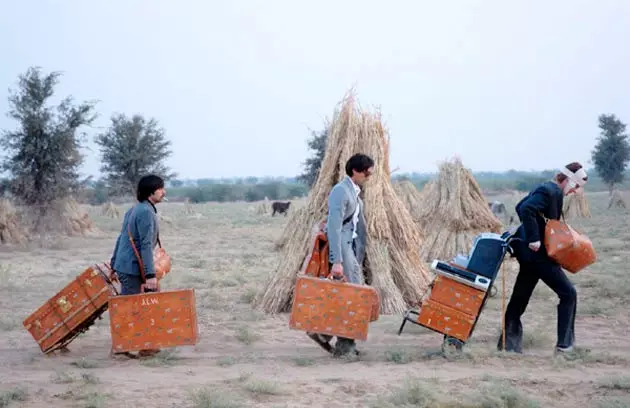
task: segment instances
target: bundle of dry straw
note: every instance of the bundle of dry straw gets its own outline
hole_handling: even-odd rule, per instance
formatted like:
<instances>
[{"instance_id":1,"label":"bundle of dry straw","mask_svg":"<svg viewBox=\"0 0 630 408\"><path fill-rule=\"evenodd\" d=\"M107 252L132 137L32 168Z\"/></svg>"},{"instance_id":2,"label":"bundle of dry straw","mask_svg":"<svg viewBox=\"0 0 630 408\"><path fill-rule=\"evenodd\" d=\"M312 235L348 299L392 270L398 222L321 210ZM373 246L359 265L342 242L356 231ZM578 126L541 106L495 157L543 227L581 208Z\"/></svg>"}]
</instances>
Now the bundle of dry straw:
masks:
<instances>
[{"instance_id":1,"label":"bundle of dry straw","mask_svg":"<svg viewBox=\"0 0 630 408\"><path fill-rule=\"evenodd\" d=\"M579 191L575 193L570 195L564 199L563 206L563 213L566 218L590 218L591 215L588 203L583 190L580 189Z\"/></svg>"},{"instance_id":2,"label":"bundle of dry straw","mask_svg":"<svg viewBox=\"0 0 630 408\"><path fill-rule=\"evenodd\" d=\"M420 192L412 182L408 180L402 180L397 182L393 185L396 192L398 196L402 201L409 212L413 219L416 223L420 223L421 218L420 214L421 198Z\"/></svg>"},{"instance_id":3,"label":"bundle of dry straw","mask_svg":"<svg viewBox=\"0 0 630 408\"><path fill-rule=\"evenodd\" d=\"M61 202L61 211L63 219L64 230L69 235L85 235L86 233L94 231L93 224L89 217L88 213L82 210L77 202L71 196Z\"/></svg>"},{"instance_id":4,"label":"bundle of dry straw","mask_svg":"<svg viewBox=\"0 0 630 408\"><path fill-rule=\"evenodd\" d=\"M112 201L109 202L103 205L101 212L102 215L111 218L115 218L115 219L119 218L120 214L119 210Z\"/></svg>"},{"instance_id":5,"label":"bundle of dry straw","mask_svg":"<svg viewBox=\"0 0 630 408\"><path fill-rule=\"evenodd\" d=\"M424 260L429 262L435 259L441 259L448 260L458 254L464 254L469 252L475 235L484 232L491 232L500 233L502 226L500 220L491 212L478 184L469 170L465 168L458 157L444 162L440 165L438 178L427 183L421 192L420 225L423 231L428 231L421 254Z\"/></svg>"},{"instance_id":6,"label":"bundle of dry straw","mask_svg":"<svg viewBox=\"0 0 630 408\"><path fill-rule=\"evenodd\" d=\"M5 244L24 244L28 239L29 235L26 230L21 224L21 220L15 208L8 199L2 199L0 202L0 243Z\"/></svg>"},{"instance_id":7,"label":"bundle of dry straw","mask_svg":"<svg viewBox=\"0 0 630 408\"><path fill-rule=\"evenodd\" d=\"M360 152L370 155L376 162L374 172L364 188L365 215L368 226L368 237L365 262L363 270L366 283L376 288L381 298L381 310L382 314L401 313L410 306L418 304L429 283L428 272L418 253L422 243L420 234L405 206L395 192L390 180L387 136L378 113L363 112L357 104L351 91L341 103L330 126L325 155L318 178L310 191L306 205L293 212L284 233L280 262L253 304L267 313L282 313L290 310L296 277L306 257L312 249L312 228L327 217L327 200L332 187L345 176L345 163L354 154Z\"/></svg>"},{"instance_id":8,"label":"bundle of dry straw","mask_svg":"<svg viewBox=\"0 0 630 408\"><path fill-rule=\"evenodd\" d=\"M266 196L264 200L257 203L255 209L257 215L262 215L269 214L271 211L271 206L268 198Z\"/></svg>"},{"instance_id":9,"label":"bundle of dry straw","mask_svg":"<svg viewBox=\"0 0 630 408\"><path fill-rule=\"evenodd\" d=\"M619 190L614 190L611 196L609 201L608 208L609 209L613 207L618 208L626 208L626 204L624 198L622 194Z\"/></svg>"}]
</instances>

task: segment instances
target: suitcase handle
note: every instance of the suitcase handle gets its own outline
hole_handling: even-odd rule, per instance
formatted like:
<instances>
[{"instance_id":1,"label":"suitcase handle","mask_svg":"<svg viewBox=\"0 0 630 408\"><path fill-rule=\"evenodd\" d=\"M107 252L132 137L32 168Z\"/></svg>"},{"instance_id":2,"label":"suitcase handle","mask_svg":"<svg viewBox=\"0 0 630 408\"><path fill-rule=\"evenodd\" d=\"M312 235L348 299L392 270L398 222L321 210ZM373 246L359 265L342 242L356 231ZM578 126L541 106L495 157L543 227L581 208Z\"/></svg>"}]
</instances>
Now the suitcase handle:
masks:
<instances>
[{"instance_id":1,"label":"suitcase handle","mask_svg":"<svg viewBox=\"0 0 630 408\"><path fill-rule=\"evenodd\" d=\"M345 282L347 281L345 275L340 276L342 277L337 277L331 273L330 274L328 278L329 279L335 281Z\"/></svg>"}]
</instances>

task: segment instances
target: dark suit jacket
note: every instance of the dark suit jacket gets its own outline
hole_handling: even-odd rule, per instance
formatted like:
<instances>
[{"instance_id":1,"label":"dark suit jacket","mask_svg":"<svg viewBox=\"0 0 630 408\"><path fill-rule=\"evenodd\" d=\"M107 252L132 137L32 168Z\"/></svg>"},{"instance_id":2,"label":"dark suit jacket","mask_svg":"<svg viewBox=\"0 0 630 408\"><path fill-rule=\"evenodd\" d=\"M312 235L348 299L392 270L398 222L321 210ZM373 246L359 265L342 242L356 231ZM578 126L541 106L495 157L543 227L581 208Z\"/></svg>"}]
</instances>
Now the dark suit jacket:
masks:
<instances>
[{"instance_id":1,"label":"dark suit jacket","mask_svg":"<svg viewBox=\"0 0 630 408\"><path fill-rule=\"evenodd\" d=\"M562 190L555 182L549 181L540 184L535 188L524 198L517 204L515 210L519 217L521 224L514 235L523 241L513 241L512 246L519 261L531 262L542 261L554 262L547 255L544 242L545 232L545 219L540 215L542 214L548 219L552 219L559 220L562 214L563 202L564 195ZM528 247L528 243L540 241L541 245L540 249L535 252Z\"/></svg>"}]
</instances>

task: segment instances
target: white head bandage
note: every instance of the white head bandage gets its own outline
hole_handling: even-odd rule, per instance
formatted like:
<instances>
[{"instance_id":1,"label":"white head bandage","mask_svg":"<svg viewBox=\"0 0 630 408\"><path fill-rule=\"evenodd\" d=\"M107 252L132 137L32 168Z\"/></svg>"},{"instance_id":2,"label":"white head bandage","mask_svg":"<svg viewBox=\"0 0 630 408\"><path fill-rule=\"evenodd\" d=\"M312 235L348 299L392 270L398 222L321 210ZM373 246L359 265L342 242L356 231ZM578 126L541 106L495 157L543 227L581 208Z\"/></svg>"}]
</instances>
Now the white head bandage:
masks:
<instances>
[{"instance_id":1,"label":"white head bandage","mask_svg":"<svg viewBox=\"0 0 630 408\"><path fill-rule=\"evenodd\" d=\"M574 188L576 187L581 188L586 184L587 180L587 175L584 169L582 168L575 172L575 173L565 167L561 169L561 172L567 176L569 181L568 186L570 188Z\"/></svg>"}]
</instances>

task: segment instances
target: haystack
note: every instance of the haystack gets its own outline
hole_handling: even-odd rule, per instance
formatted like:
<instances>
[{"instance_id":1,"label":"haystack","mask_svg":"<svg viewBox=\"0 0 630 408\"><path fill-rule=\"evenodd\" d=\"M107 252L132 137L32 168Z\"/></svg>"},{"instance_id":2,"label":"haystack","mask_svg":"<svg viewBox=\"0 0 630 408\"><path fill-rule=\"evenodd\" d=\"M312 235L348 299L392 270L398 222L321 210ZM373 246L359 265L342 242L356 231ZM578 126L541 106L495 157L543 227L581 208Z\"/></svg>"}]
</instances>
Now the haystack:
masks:
<instances>
[{"instance_id":1,"label":"haystack","mask_svg":"<svg viewBox=\"0 0 630 408\"><path fill-rule=\"evenodd\" d=\"M69 235L84 235L89 232L93 232L95 230L87 212L82 210L77 202L71 197L70 197L61 201L61 212L63 220L64 231Z\"/></svg>"},{"instance_id":2,"label":"haystack","mask_svg":"<svg viewBox=\"0 0 630 408\"><path fill-rule=\"evenodd\" d=\"M478 184L469 170L464 167L460 159L456 158L451 161L444 162L440 165L438 178L427 183L421 193L421 203L420 214L422 230L427 232L420 256L429 263L435 259L449 260L456 255L468 253L472 245L475 235L484 232L490 232L501 233L502 223L490 210Z\"/></svg>"},{"instance_id":3,"label":"haystack","mask_svg":"<svg viewBox=\"0 0 630 408\"><path fill-rule=\"evenodd\" d=\"M2 199L0 202L0 244L24 244L28 239L28 234L25 228L22 227L20 218L15 208L8 199Z\"/></svg>"},{"instance_id":4,"label":"haystack","mask_svg":"<svg viewBox=\"0 0 630 408\"><path fill-rule=\"evenodd\" d=\"M619 190L614 190L611 196L609 201L608 208L609 209L613 207L618 208L626 208L626 204L624 198L622 194Z\"/></svg>"},{"instance_id":5,"label":"haystack","mask_svg":"<svg viewBox=\"0 0 630 408\"><path fill-rule=\"evenodd\" d=\"M332 187L345 176L345 162L354 154L360 152L370 155L375 161L375 171L364 188L363 197L369 236L366 251L366 258L363 269L365 283L376 288L381 297L381 314L403 313L410 305L417 305L429 283L428 270L418 254L422 242L420 234L404 204L395 192L390 180L387 136L379 115L361 111L351 92L344 98L330 125L325 155L318 178L310 191L306 204L292 213L284 233L284 243L278 266L254 301L256 307L268 313L281 313L290 311L296 276L306 257L312 249L312 228L327 217L327 200Z\"/></svg>"},{"instance_id":6,"label":"haystack","mask_svg":"<svg viewBox=\"0 0 630 408\"><path fill-rule=\"evenodd\" d=\"M189 199L187 198L184 203L184 213L187 215L195 215L196 213Z\"/></svg>"},{"instance_id":7,"label":"haystack","mask_svg":"<svg viewBox=\"0 0 630 408\"><path fill-rule=\"evenodd\" d=\"M114 203L110 201L110 202L107 203L103 205L101 213L104 216L117 219L120 215L119 209L116 207Z\"/></svg>"},{"instance_id":8,"label":"haystack","mask_svg":"<svg viewBox=\"0 0 630 408\"><path fill-rule=\"evenodd\" d=\"M271 204L269 204L269 200L266 196L265 199L257 204L256 205L256 214L258 215L262 215L269 214L271 211Z\"/></svg>"},{"instance_id":9,"label":"haystack","mask_svg":"<svg viewBox=\"0 0 630 408\"><path fill-rule=\"evenodd\" d=\"M407 180L402 180L394 183L394 189L407 208L413 219L416 223L420 223L420 216L421 196L419 191L416 187L411 181Z\"/></svg>"},{"instance_id":10,"label":"haystack","mask_svg":"<svg viewBox=\"0 0 630 408\"><path fill-rule=\"evenodd\" d=\"M579 190L579 191L566 197L564 201L563 210L564 216L567 218L590 218L591 216L590 209L583 190Z\"/></svg>"}]
</instances>

